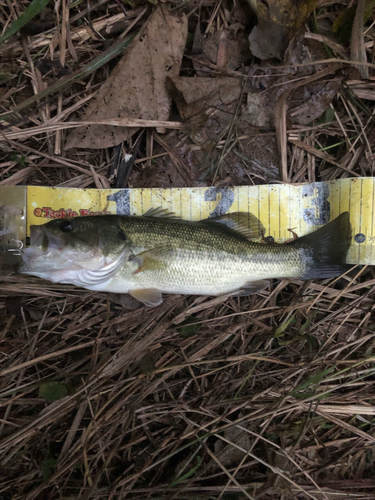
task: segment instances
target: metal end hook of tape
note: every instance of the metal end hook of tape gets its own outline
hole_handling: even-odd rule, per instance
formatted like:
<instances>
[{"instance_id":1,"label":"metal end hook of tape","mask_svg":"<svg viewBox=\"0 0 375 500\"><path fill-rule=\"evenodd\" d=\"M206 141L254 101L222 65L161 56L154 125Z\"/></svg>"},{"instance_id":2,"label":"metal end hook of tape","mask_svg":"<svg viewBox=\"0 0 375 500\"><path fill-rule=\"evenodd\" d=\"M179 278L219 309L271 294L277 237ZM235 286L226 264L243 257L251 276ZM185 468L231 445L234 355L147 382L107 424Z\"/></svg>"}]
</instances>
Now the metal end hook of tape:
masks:
<instances>
[{"instance_id":1,"label":"metal end hook of tape","mask_svg":"<svg viewBox=\"0 0 375 500\"><path fill-rule=\"evenodd\" d=\"M8 248L7 250L8 252L12 252L13 255L17 256L21 256L23 255L23 251L24 243L20 240L13 239L11 240L16 246L16 248Z\"/></svg>"}]
</instances>

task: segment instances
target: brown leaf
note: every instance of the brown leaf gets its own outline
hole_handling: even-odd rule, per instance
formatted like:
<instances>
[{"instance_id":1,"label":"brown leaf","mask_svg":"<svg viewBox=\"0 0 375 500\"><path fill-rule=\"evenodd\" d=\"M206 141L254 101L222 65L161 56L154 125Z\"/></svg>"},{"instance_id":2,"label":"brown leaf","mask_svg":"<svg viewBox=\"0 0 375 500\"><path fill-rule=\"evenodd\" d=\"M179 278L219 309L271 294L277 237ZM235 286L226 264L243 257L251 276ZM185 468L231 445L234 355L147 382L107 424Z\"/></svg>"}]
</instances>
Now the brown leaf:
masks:
<instances>
[{"instance_id":1,"label":"brown leaf","mask_svg":"<svg viewBox=\"0 0 375 500\"><path fill-rule=\"evenodd\" d=\"M297 106L293 107L289 113L292 124L307 125L320 117L326 110L338 92L341 82L341 78L336 78L327 83L315 82L308 89L308 85L303 87L303 94L300 99L302 102Z\"/></svg>"},{"instance_id":2,"label":"brown leaf","mask_svg":"<svg viewBox=\"0 0 375 500\"><path fill-rule=\"evenodd\" d=\"M244 119L254 126L273 129L275 105L283 93L302 77L308 77L323 69L326 66L312 63L325 58L324 48L322 44L325 40L321 37L318 39L308 36L301 30L290 43L284 57L286 65L295 66L291 74L289 68L279 68L280 76L272 79L269 71L263 67L261 70L264 76L259 78L259 67L252 65L252 71L257 77L249 82L252 87L247 97L247 104L243 115ZM288 117L293 124L305 125L320 117L335 96L340 84L340 79L335 79L331 81L323 81L308 83L297 87L288 103Z\"/></svg>"},{"instance_id":3,"label":"brown leaf","mask_svg":"<svg viewBox=\"0 0 375 500\"><path fill-rule=\"evenodd\" d=\"M262 60L274 58L282 60L289 41L289 29L271 22L262 21L256 26L255 26L249 36L250 49L254 56Z\"/></svg>"},{"instance_id":4,"label":"brown leaf","mask_svg":"<svg viewBox=\"0 0 375 500\"><path fill-rule=\"evenodd\" d=\"M227 467L237 463L243 458L245 454L240 448L245 449L249 449L251 445L251 440L250 435L245 431L238 427L230 427L224 430L224 437L232 444L227 444L227 441L223 441L219 439L214 443L214 450L220 460L221 464Z\"/></svg>"},{"instance_id":5,"label":"brown leaf","mask_svg":"<svg viewBox=\"0 0 375 500\"><path fill-rule=\"evenodd\" d=\"M244 113L244 119L254 126L266 128L270 128L273 126L274 118L274 113L273 109L270 104L269 96L265 93L260 91L254 90L253 92L249 92L247 96L247 101L246 110Z\"/></svg>"},{"instance_id":6,"label":"brown leaf","mask_svg":"<svg viewBox=\"0 0 375 500\"><path fill-rule=\"evenodd\" d=\"M187 36L187 21L186 16L177 17L168 13L166 8L157 8L151 16L115 69L100 89L96 97L89 105L82 119L91 121L115 118L139 118L153 120L167 120L169 116L171 101L167 93L165 84L167 76L177 76L179 71ZM74 147L87 148L103 148L116 145L128 139L136 132L136 128L90 125L85 127L74 130L67 140L66 150Z\"/></svg>"},{"instance_id":7,"label":"brown leaf","mask_svg":"<svg viewBox=\"0 0 375 500\"><path fill-rule=\"evenodd\" d=\"M203 40L202 48L203 54L207 56L210 61L220 67L234 70L249 62L251 58L251 54L242 29L235 30L233 28L221 31L216 31Z\"/></svg>"},{"instance_id":8,"label":"brown leaf","mask_svg":"<svg viewBox=\"0 0 375 500\"><path fill-rule=\"evenodd\" d=\"M177 77L168 79L169 83L168 87L173 98L175 100L182 118L186 120L192 116L196 116L202 113L210 107L218 107L220 104L227 105L237 100L241 93L241 84L239 79L230 77L218 78L199 78Z\"/></svg>"},{"instance_id":9,"label":"brown leaf","mask_svg":"<svg viewBox=\"0 0 375 500\"><path fill-rule=\"evenodd\" d=\"M258 17L258 25L254 27L249 37L250 47L252 54L263 60L276 57L282 59L288 43L317 5L317 0L268 0L266 3L261 0L248 0Z\"/></svg>"}]
</instances>

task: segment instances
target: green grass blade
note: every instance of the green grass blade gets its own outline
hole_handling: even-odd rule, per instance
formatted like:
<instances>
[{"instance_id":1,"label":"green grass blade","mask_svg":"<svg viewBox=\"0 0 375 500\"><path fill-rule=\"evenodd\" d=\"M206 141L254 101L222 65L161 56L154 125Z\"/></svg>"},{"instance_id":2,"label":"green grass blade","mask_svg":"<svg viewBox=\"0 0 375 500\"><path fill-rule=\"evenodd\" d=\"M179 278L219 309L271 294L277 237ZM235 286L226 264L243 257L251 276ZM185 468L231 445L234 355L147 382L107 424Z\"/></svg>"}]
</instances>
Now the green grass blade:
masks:
<instances>
[{"instance_id":1,"label":"green grass blade","mask_svg":"<svg viewBox=\"0 0 375 500\"><path fill-rule=\"evenodd\" d=\"M181 477L173 481L169 486L169 487L173 487L179 484L185 480L186 479L192 476L197 470L200 466L202 462L202 458L198 456L197 464L184 475Z\"/></svg>"},{"instance_id":2,"label":"green grass blade","mask_svg":"<svg viewBox=\"0 0 375 500\"><path fill-rule=\"evenodd\" d=\"M46 7L50 0L33 0L31 4L28 6L24 12L22 12L18 19L12 23L12 24L6 31L3 36L0 37L0 45L16 33L32 19L42 11Z\"/></svg>"},{"instance_id":3,"label":"green grass blade","mask_svg":"<svg viewBox=\"0 0 375 500\"><path fill-rule=\"evenodd\" d=\"M277 338L283 336L284 333L291 323L295 321L295 314L296 316L295 312L293 315L278 327L275 329L274 333L274 337Z\"/></svg>"},{"instance_id":4,"label":"green grass blade","mask_svg":"<svg viewBox=\"0 0 375 500\"><path fill-rule=\"evenodd\" d=\"M294 390L289 394L294 395L299 391L311 385L314 385L319 384L322 379L327 375L331 373L335 370L336 366L332 366L325 369L311 377L303 382Z\"/></svg>"}]
</instances>

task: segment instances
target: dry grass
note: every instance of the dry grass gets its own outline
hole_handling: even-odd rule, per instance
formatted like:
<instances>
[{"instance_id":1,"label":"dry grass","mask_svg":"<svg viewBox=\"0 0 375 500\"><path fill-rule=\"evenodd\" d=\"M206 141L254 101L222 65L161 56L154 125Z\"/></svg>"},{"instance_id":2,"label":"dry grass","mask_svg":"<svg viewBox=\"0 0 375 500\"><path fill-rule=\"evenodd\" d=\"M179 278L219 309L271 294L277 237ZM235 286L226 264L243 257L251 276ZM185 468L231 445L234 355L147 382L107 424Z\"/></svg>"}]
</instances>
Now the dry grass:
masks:
<instances>
[{"instance_id":1,"label":"dry grass","mask_svg":"<svg viewBox=\"0 0 375 500\"><path fill-rule=\"evenodd\" d=\"M274 282L272 291L241 299L169 296L159 308L126 309L110 301L108 296L63 285L54 285L24 276L11 276L0 281L0 499L222 499L375 499L375 349L374 274L372 268L361 268L348 277L332 280ZM0 184L21 183L83 187L116 186L108 170L116 151L107 150L64 151L65 130L111 71L111 61L78 81L73 78L63 91L38 101L32 97L102 54L117 35L136 32L150 13L146 5L125 6L121 1L102 0L93 4L77 4L67 17L67 0L60 1L57 14L49 10L38 33L16 37L0 48L5 83L0 86L2 115L17 107L22 110L7 116L0 138ZM363 44L352 40L360 32L357 21L351 40L344 43L317 67L327 79L334 78L339 65L340 88L331 105L330 119L307 126L289 125L286 114L290 94L281 94L279 102L280 126L275 130L237 134L232 122L214 146L222 162L221 151L251 141L277 137L281 150L281 180L299 182L374 175L375 137L373 119L374 86L373 27L369 25ZM163 138L148 130L143 136L131 183L137 188L142 172L153 168L156 177L146 176L149 188L164 174L173 180L177 166L194 186L202 175L179 155L176 147L189 144L185 131L170 131ZM198 15L205 31L214 32L225 26L231 2L171 3L172 8L186 10L193 27ZM324 26L336 18L347 2L321 1L315 19ZM13 19L29 3L5 1L0 7L0 20ZM263 182L262 176L250 160L241 184ZM235 184L240 182L222 168L217 183ZM263 78L274 78L283 66L266 64ZM245 74L211 65L212 74ZM349 56L352 45L360 63L360 73ZM183 72L193 73L191 59L185 58ZM57 401L46 401L47 390L60 395ZM166 174L158 173L162 160ZM362 78L366 67L370 80ZM362 52L367 51L367 66ZM295 89L305 82L295 82Z\"/></svg>"}]
</instances>

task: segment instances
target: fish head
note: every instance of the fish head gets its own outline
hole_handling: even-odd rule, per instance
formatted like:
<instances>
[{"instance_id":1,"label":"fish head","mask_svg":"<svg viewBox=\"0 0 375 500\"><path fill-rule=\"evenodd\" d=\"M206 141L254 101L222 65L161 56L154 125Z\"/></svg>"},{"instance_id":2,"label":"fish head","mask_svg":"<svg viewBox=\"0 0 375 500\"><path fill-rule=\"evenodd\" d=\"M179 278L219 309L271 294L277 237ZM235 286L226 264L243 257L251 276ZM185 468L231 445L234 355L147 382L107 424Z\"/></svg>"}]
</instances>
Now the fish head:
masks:
<instances>
[{"instance_id":1,"label":"fish head","mask_svg":"<svg viewBox=\"0 0 375 500\"><path fill-rule=\"evenodd\" d=\"M20 269L21 273L36 275L54 282L67 283L72 283L84 286L88 278L98 281L109 279L125 259L130 257L131 253L129 240L115 221L107 216L91 216L69 219L62 219L54 220L42 225L31 225L30 230L30 247L25 249L23 253L23 264Z\"/></svg>"}]
</instances>

